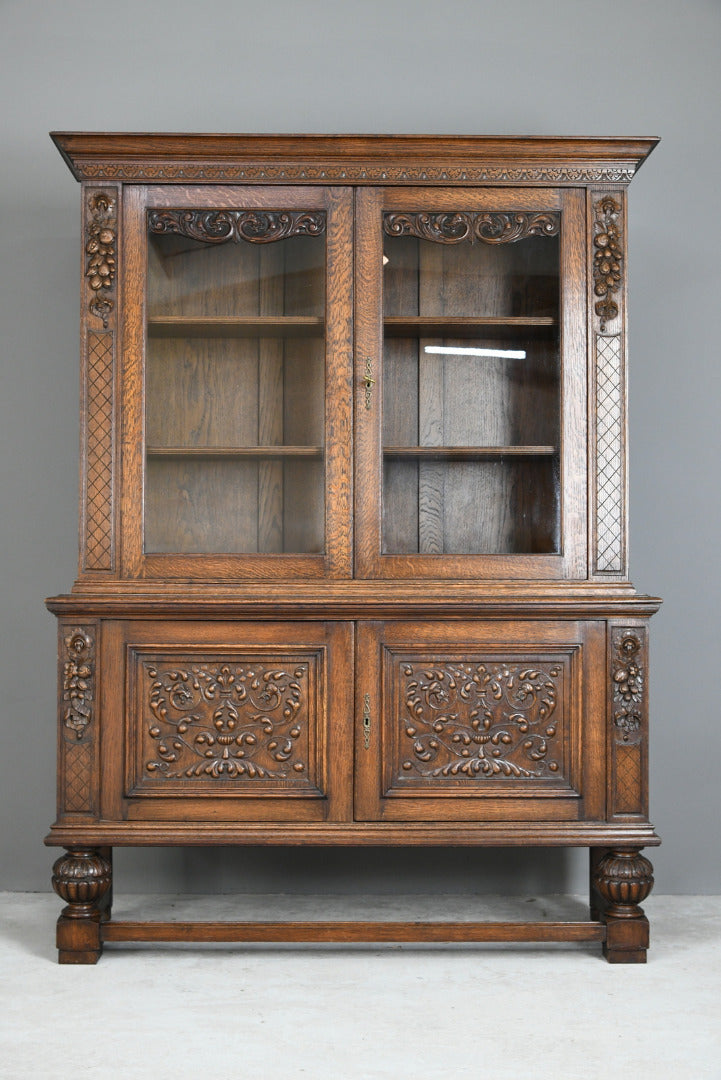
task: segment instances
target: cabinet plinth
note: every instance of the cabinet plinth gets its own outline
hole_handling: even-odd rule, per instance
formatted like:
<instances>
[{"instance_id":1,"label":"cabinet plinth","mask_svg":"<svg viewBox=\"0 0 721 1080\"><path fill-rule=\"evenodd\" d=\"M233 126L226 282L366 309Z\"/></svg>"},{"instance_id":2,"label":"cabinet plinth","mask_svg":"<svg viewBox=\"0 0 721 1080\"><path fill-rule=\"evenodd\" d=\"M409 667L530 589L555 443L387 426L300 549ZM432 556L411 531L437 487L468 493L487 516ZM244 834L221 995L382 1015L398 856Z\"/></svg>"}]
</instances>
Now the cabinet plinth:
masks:
<instances>
[{"instance_id":1,"label":"cabinet plinth","mask_svg":"<svg viewBox=\"0 0 721 1080\"><path fill-rule=\"evenodd\" d=\"M637 594L627 577L625 188L657 140L54 134L53 138L83 188L81 558L73 591L47 601L59 621L58 817L46 842L67 848L55 865L54 888L67 903L57 927L61 963L94 963L113 941L598 941L610 962L645 961L649 926L639 905L653 886L652 866L640 849L660 843L648 818L648 620L660 602ZM127 923L111 917L112 848L120 845L578 846L591 852L589 921L561 923Z\"/></svg>"}]
</instances>

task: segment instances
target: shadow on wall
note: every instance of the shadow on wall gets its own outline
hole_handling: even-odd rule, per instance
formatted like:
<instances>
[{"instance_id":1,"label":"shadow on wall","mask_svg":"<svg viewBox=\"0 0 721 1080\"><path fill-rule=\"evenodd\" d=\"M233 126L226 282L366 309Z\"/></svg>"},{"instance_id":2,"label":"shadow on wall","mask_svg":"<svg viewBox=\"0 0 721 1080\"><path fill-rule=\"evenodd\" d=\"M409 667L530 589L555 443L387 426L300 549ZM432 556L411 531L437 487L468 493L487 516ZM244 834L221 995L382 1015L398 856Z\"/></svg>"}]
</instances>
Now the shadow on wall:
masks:
<instances>
[{"instance_id":1,"label":"shadow on wall","mask_svg":"<svg viewBox=\"0 0 721 1080\"><path fill-rule=\"evenodd\" d=\"M416 848L412 849L279 847L266 849L215 847L211 848L171 848L114 849L115 887L121 892L166 892L186 894L261 893L392 895L396 893L426 895L509 893L515 895L582 893L586 890L588 858L586 850L554 849L470 849Z\"/></svg>"}]
</instances>

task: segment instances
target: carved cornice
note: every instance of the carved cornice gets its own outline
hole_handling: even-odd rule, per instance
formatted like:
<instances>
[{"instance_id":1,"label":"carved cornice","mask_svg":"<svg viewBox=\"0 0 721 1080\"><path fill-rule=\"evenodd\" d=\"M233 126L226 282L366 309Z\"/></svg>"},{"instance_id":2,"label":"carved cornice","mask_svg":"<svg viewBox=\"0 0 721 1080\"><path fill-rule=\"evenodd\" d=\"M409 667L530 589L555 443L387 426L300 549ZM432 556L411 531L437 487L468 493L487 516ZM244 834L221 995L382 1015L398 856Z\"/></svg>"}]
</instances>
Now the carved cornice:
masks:
<instances>
[{"instance_id":1,"label":"carved cornice","mask_svg":"<svg viewBox=\"0 0 721 1080\"><path fill-rule=\"evenodd\" d=\"M148 230L155 234L177 234L208 243L218 243L246 241L253 243L268 243L299 235L318 236L326 231L326 215L324 211L313 212L301 211L175 210L155 210L148 212Z\"/></svg>"},{"instance_id":2,"label":"carved cornice","mask_svg":"<svg viewBox=\"0 0 721 1080\"><path fill-rule=\"evenodd\" d=\"M90 195L87 208L86 236L85 251L86 257L85 276L93 295L89 307L91 314L102 320L104 329L108 328L109 319L114 307L114 299L111 298L115 283L117 251L117 232L116 201L114 196L106 192L98 192Z\"/></svg>"},{"instance_id":3,"label":"carved cornice","mask_svg":"<svg viewBox=\"0 0 721 1080\"><path fill-rule=\"evenodd\" d=\"M93 718L94 680L95 670L95 641L90 627L76 627L69 630L63 638L64 652L61 660L62 668L62 700L63 704L62 719L65 727L74 734L78 741L83 739Z\"/></svg>"},{"instance_id":4,"label":"carved cornice","mask_svg":"<svg viewBox=\"0 0 721 1080\"><path fill-rule=\"evenodd\" d=\"M452 244L479 241L490 244L498 244L514 242L530 236L558 236L561 216L555 212L529 213L454 212L434 213L421 212L417 213L384 213L384 231L389 237L413 236L439 243Z\"/></svg>"},{"instance_id":5,"label":"carved cornice","mask_svg":"<svg viewBox=\"0 0 721 1080\"><path fill-rule=\"evenodd\" d=\"M536 137L391 135L308 135L91 132L54 132L52 137L76 179L182 183L198 181L210 183L226 182L392 184L518 184L543 185L627 184L658 142L654 137L627 137L541 136Z\"/></svg>"},{"instance_id":6,"label":"carved cornice","mask_svg":"<svg viewBox=\"0 0 721 1080\"><path fill-rule=\"evenodd\" d=\"M600 328L603 333L608 322L617 317L619 309L614 297L621 289L623 266L622 205L610 195L606 195L594 203L594 246L593 269L594 293L599 299L595 304L594 310L600 319Z\"/></svg>"}]
</instances>

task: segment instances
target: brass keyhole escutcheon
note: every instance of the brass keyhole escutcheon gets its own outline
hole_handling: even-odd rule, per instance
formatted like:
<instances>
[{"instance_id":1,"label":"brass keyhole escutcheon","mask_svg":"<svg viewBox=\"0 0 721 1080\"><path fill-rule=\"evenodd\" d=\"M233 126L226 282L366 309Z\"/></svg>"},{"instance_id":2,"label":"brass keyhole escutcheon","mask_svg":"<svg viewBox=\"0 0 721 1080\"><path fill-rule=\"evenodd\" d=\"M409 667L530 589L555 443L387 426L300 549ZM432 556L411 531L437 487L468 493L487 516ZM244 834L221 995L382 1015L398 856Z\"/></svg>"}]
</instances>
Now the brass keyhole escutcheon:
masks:
<instances>
[{"instance_id":1,"label":"brass keyhole escutcheon","mask_svg":"<svg viewBox=\"0 0 721 1080\"><path fill-rule=\"evenodd\" d=\"M365 372L363 377L363 381L365 388L365 406L367 410L371 410L372 400L372 389L375 384L375 380L373 377L373 364L371 358L366 358L365 363Z\"/></svg>"},{"instance_id":2,"label":"brass keyhole escutcheon","mask_svg":"<svg viewBox=\"0 0 721 1080\"><path fill-rule=\"evenodd\" d=\"M370 702L370 696L368 692L364 696L363 723L364 747L367 751L370 747L371 727Z\"/></svg>"}]
</instances>

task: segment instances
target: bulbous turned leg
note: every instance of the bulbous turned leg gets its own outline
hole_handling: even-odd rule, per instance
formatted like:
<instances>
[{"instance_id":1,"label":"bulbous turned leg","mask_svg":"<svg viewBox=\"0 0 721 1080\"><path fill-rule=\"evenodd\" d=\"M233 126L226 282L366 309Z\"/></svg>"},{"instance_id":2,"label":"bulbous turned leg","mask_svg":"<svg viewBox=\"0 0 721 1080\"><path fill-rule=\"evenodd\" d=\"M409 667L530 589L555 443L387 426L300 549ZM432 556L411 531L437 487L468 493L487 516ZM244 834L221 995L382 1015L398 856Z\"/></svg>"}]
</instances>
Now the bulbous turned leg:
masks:
<instances>
[{"instance_id":1,"label":"bulbous turned leg","mask_svg":"<svg viewBox=\"0 0 721 1080\"><path fill-rule=\"evenodd\" d=\"M100 928L102 915L101 902L110 887L112 871L110 861L96 849L88 848L73 848L55 861L52 882L55 892L67 903L57 922L58 962L62 964L95 964L103 951Z\"/></svg>"},{"instance_id":2,"label":"bulbous turned leg","mask_svg":"<svg viewBox=\"0 0 721 1080\"><path fill-rule=\"evenodd\" d=\"M597 863L593 872L593 883L604 904L600 919L606 923L607 934L603 949L607 960L612 963L645 963L649 939L649 925L640 904L649 894L654 884L652 863L636 849L613 849L605 854Z\"/></svg>"}]
</instances>

